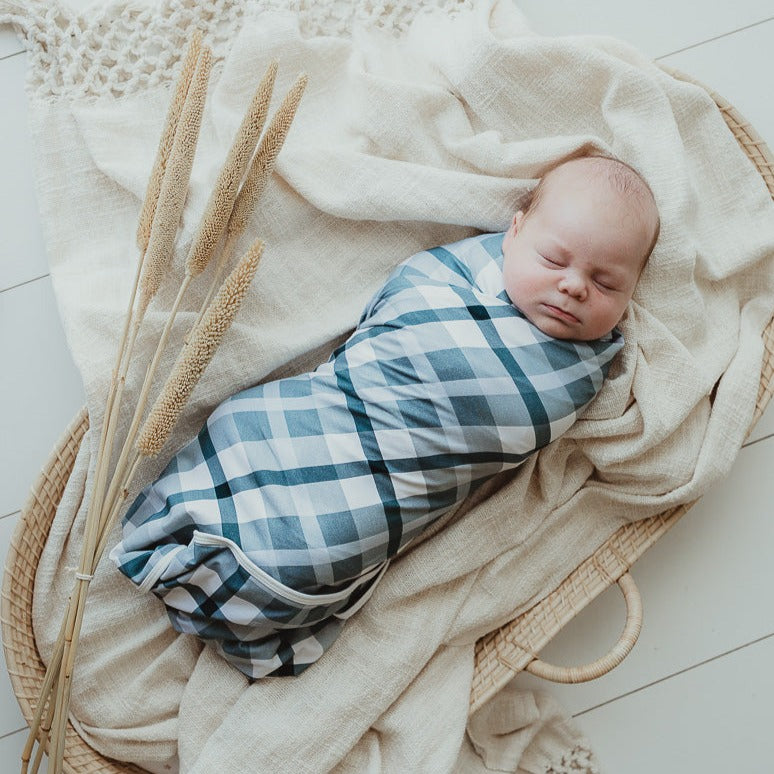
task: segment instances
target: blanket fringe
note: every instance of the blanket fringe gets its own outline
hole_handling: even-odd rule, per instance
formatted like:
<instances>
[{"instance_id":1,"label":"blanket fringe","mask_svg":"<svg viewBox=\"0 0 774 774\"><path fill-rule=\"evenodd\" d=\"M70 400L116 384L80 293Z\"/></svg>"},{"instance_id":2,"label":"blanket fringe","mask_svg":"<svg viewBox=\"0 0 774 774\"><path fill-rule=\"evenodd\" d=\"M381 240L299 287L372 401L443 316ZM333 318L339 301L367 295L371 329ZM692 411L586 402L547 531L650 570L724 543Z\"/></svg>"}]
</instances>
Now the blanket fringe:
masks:
<instances>
[{"instance_id":1,"label":"blanket fringe","mask_svg":"<svg viewBox=\"0 0 774 774\"><path fill-rule=\"evenodd\" d=\"M453 14L472 7L474 0L164 0L150 7L128 0L108 0L104 6L77 13L57 0L0 0L0 24L12 24L28 51L27 93L40 99L71 98L118 97L173 81L192 29L200 28L217 61L224 58L247 13L266 11L288 11L297 15L300 34L305 38L319 36L349 37L354 23L382 28L397 37L406 30L417 13L434 8Z\"/></svg>"},{"instance_id":2,"label":"blanket fringe","mask_svg":"<svg viewBox=\"0 0 774 774\"><path fill-rule=\"evenodd\" d=\"M561 760L550 765L546 768L544 774L601 774L593 753L585 743L579 743L562 756Z\"/></svg>"}]
</instances>

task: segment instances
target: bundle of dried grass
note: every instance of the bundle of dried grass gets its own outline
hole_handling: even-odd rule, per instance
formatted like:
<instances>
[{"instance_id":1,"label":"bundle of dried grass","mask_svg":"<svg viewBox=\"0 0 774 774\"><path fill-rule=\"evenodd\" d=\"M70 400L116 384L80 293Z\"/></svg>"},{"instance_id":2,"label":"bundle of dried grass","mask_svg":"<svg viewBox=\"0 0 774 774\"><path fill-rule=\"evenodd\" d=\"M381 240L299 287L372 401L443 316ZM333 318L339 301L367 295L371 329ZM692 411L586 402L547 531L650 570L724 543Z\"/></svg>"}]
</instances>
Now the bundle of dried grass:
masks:
<instances>
[{"instance_id":1,"label":"bundle of dried grass","mask_svg":"<svg viewBox=\"0 0 774 774\"><path fill-rule=\"evenodd\" d=\"M256 90L221 171L186 262L184 278L140 390L131 422L113 470L109 470L125 383L137 335L151 300L169 274L175 241L187 193L212 65L212 54L197 29L192 36L169 109L143 203L136 237L140 255L106 404L95 471L85 523L80 561L52 658L49 663L22 758L22 772L37 772L47 747L51 774L63 771L65 735L74 665L88 587L142 458L160 453L194 388L232 322L251 283L264 247L262 240L255 240L209 304L212 288L170 374L139 431L161 354L164 350L189 283L206 269L225 231L227 244L219 256L216 277L227 263L237 238L244 232L286 136L307 81L301 74L276 112L256 153L255 149L267 115L278 66L273 61Z\"/></svg>"}]
</instances>

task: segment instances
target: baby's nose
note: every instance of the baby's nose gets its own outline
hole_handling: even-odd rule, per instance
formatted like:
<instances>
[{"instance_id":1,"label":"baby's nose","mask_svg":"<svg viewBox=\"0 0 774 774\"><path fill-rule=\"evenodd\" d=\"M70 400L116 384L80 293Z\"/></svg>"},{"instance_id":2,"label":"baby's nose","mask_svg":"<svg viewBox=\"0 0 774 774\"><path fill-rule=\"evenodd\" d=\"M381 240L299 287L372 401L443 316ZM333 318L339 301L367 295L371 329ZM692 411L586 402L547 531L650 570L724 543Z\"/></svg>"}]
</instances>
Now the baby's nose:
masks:
<instances>
[{"instance_id":1,"label":"baby's nose","mask_svg":"<svg viewBox=\"0 0 774 774\"><path fill-rule=\"evenodd\" d=\"M587 291L585 280L576 271L568 270L563 273L559 283L559 289L564 292L581 300L585 298Z\"/></svg>"}]
</instances>

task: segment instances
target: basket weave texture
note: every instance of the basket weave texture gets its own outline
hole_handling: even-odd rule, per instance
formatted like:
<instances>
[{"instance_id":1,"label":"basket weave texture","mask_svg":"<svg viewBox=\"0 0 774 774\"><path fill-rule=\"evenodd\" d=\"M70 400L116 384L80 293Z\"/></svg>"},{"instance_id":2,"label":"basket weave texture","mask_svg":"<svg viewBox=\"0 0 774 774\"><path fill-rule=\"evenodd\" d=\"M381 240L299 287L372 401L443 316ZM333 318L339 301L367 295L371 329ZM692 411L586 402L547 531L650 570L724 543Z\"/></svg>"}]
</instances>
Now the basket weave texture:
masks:
<instances>
[{"instance_id":1,"label":"basket weave texture","mask_svg":"<svg viewBox=\"0 0 774 774\"><path fill-rule=\"evenodd\" d=\"M478 640L475 651L476 663L470 698L470 713L475 711L532 661L537 653L576 615L597 596L626 573L635 561L694 504L689 503L650 518L625 525L567 577L558 588L518 618ZM36 569L59 503L88 423L85 407L73 421L52 453L32 489L12 538L6 561L0 608L0 620L7 667L15 694L27 723L31 721L45 672L45 667L37 650L32 624L32 604ZM731 131L762 177L774 199L774 157L751 125L726 100L685 74L662 65L663 69L674 77L703 87L714 100ZM68 722L64 761L64 771L73 774L144 772L136 766L107 759L91 748ZM753 423L759 419L774 390L774 318L763 332L764 361ZM574 682L599 676L579 674L572 677Z\"/></svg>"}]
</instances>

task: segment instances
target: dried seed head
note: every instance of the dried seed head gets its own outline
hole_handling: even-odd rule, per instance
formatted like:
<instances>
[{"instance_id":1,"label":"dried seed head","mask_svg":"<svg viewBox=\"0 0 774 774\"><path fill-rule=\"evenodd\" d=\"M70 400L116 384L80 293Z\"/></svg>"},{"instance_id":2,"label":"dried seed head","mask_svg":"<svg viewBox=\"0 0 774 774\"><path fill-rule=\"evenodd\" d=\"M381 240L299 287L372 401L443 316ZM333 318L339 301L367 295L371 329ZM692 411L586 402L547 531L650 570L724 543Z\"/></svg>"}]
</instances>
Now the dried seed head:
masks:
<instances>
[{"instance_id":1,"label":"dried seed head","mask_svg":"<svg viewBox=\"0 0 774 774\"><path fill-rule=\"evenodd\" d=\"M141 318L169 268L174 248L174 244L185 201L202 118L212 64L212 51L205 45L201 50L197 67L181 115L159 195L159 200L154 217L141 283L139 314Z\"/></svg>"},{"instance_id":2,"label":"dried seed head","mask_svg":"<svg viewBox=\"0 0 774 774\"><path fill-rule=\"evenodd\" d=\"M148 183L142 209L140 214L137 233L137 243L142 254L148 245L152 223L167 163L173 144L177 126L196 67L202 41L202 32L196 28L192 35L190 43L184 57L175 92L171 101L154 163Z\"/></svg>"},{"instance_id":3,"label":"dried seed head","mask_svg":"<svg viewBox=\"0 0 774 774\"><path fill-rule=\"evenodd\" d=\"M239 187L255 148L264 125L279 64L274 60L270 64L254 95L233 142L216 184L210 196L206 210L194 239L187 259L186 272L194 277L203 272L212 256L230 217Z\"/></svg>"},{"instance_id":4,"label":"dried seed head","mask_svg":"<svg viewBox=\"0 0 774 774\"><path fill-rule=\"evenodd\" d=\"M244 184L237 199L228 227L230 233L238 235L244 231L257 202L264 190L271 175L275 163L291 125L308 80L307 74L302 73L298 77L274 115L259 145Z\"/></svg>"},{"instance_id":5,"label":"dried seed head","mask_svg":"<svg viewBox=\"0 0 774 774\"><path fill-rule=\"evenodd\" d=\"M255 273L265 244L260 240L256 240L223 284L194 333L189 343L182 350L160 394L150 412L141 430L136 443L138 451L144 456L156 456L168 438L193 389L212 358L225 333L233 321Z\"/></svg>"}]
</instances>

